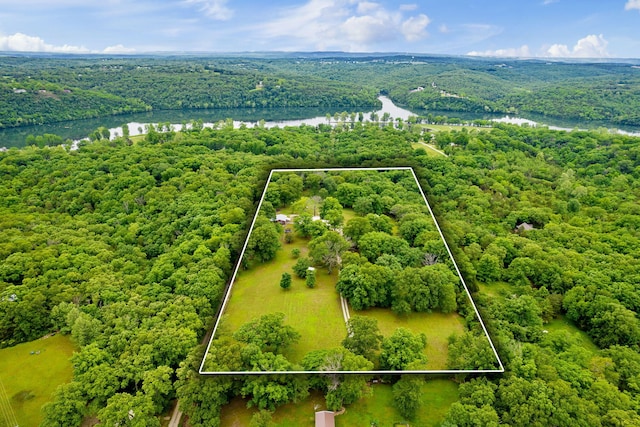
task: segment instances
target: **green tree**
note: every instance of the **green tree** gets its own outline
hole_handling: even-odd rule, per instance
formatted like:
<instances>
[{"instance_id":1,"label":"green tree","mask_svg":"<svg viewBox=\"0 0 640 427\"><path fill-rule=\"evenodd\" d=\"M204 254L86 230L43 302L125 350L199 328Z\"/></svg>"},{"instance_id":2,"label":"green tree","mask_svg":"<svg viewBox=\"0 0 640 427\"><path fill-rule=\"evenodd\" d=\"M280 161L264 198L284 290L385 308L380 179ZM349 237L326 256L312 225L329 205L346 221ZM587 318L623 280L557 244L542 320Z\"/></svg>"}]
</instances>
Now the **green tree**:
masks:
<instances>
[{"instance_id":1,"label":"green tree","mask_svg":"<svg viewBox=\"0 0 640 427\"><path fill-rule=\"evenodd\" d=\"M300 334L292 327L284 324L285 314L280 312L274 313L266 314L243 325L235 332L233 336L236 340L249 344L253 344L259 347L263 351L270 351L277 352L283 348L295 342L300 338Z\"/></svg>"},{"instance_id":2,"label":"green tree","mask_svg":"<svg viewBox=\"0 0 640 427\"><path fill-rule=\"evenodd\" d=\"M382 350L380 356L380 364L382 369L387 370L404 370L409 364L416 363L424 365L427 361L426 357L423 352L426 346L427 342L425 334L415 335L410 330L400 327L389 337L384 339L382 343Z\"/></svg>"},{"instance_id":3,"label":"green tree","mask_svg":"<svg viewBox=\"0 0 640 427\"><path fill-rule=\"evenodd\" d=\"M272 420L272 412L263 409L253 414L250 422L249 427L270 427L273 425Z\"/></svg>"},{"instance_id":4,"label":"green tree","mask_svg":"<svg viewBox=\"0 0 640 427\"><path fill-rule=\"evenodd\" d=\"M349 248L349 244L344 239L341 235L333 231L329 231L319 237L315 238L309 242L309 255L315 264L326 266L329 272L340 265L341 261L341 255Z\"/></svg>"},{"instance_id":5,"label":"green tree","mask_svg":"<svg viewBox=\"0 0 640 427\"><path fill-rule=\"evenodd\" d=\"M265 262L274 258L278 250L281 246L280 240L280 236L274 225L268 221L260 224L259 226L256 221L256 226L252 232L247 247L249 254L249 258L254 258L261 262Z\"/></svg>"},{"instance_id":6,"label":"green tree","mask_svg":"<svg viewBox=\"0 0 640 427\"><path fill-rule=\"evenodd\" d=\"M292 276L288 273L286 272L282 274L280 282L280 287L285 290L289 289L291 285L292 281Z\"/></svg>"},{"instance_id":7,"label":"green tree","mask_svg":"<svg viewBox=\"0 0 640 427\"><path fill-rule=\"evenodd\" d=\"M311 265L311 261L306 257L302 257L304 258L299 258L293 268L294 273L300 278L306 278L308 273L308 270Z\"/></svg>"},{"instance_id":8,"label":"green tree","mask_svg":"<svg viewBox=\"0 0 640 427\"><path fill-rule=\"evenodd\" d=\"M421 404L422 397L421 386L424 380L420 377L403 375L400 380L393 385L392 390L394 406L396 407L402 416L410 420L415 419L416 414Z\"/></svg>"},{"instance_id":9,"label":"green tree","mask_svg":"<svg viewBox=\"0 0 640 427\"><path fill-rule=\"evenodd\" d=\"M314 288L316 284L316 275L315 270L309 270L307 273L305 281L307 287L312 288Z\"/></svg>"},{"instance_id":10,"label":"green tree","mask_svg":"<svg viewBox=\"0 0 640 427\"><path fill-rule=\"evenodd\" d=\"M380 347L383 337L379 332L377 323L377 319L358 315L354 315L347 321L347 336L342 342L342 346L354 353L363 356L369 360L374 361L376 354Z\"/></svg>"}]
</instances>

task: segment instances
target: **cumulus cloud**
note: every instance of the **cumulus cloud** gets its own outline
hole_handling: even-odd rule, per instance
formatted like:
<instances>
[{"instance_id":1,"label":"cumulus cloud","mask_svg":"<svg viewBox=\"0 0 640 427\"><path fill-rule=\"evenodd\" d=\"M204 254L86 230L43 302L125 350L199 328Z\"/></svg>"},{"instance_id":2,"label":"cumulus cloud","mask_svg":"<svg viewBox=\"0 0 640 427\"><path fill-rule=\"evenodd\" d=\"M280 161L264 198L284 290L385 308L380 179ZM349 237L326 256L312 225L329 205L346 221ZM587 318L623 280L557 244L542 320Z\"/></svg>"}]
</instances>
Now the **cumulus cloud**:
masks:
<instances>
[{"instance_id":1,"label":"cumulus cloud","mask_svg":"<svg viewBox=\"0 0 640 427\"><path fill-rule=\"evenodd\" d=\"M399 9L402 11L411 11L419 9L417 4L401 4Z\"/></svg>"},{"instance_id":2,"label":"cumulus cloud","mask_svg":"<svg viewBox=\"0 0 640 427\"><path fill-rule=\"evenodd\" d=\"M554 44L548 48L540 50L538 54L532 54L528 46L524 45L518 48L509 48L493 50L479 51L472 51L467 53L467 55L474 56L520 57L541 57L564 58L605 58L610 56L607 50L608 41L604 39L603 35L589 35L579 40L571 49L565 44Z\"/></svg>"},{"instance_id":3,"label":"cumulus cloud","mask_svg":"<svg viewBox=\"0 0 640 427\"><path fill-rule=\"evenodd\" d=\"M529 47L527 45L523 45L518 48L512 48L492 50L480 51L472 51L466 54L472 56L500 57L532 57Z\"/></svg>"},{"instance_id":4,"label":"cumulus cloud","mask_svg":"<svg viewBox=\"0 0 640 427\"><path fill-rule=\"evenodd\" d=\"M640 10L640 0L628 0L626 4L625 5L625 10L631 10L635 9Z\"/></svg>"},{"instance_id":5,"label":"cumulus cloud","mask_svg":"<svg viewBox=\"0 0 640 427\"><path fill-rule=\"evenodd\" d=\"M121 44L116 45L107 47L103 50L103 53L118 54L130 54L136 52L136 49L126 47Z\"/></svg>"},{"instance_id":6,"label":"cumulus cloud","mask_svg":"<svg viewBox=\"0 0 640 427\"><path fill-rule=\"evenodd\" d=\"M233 15L233 10L226 6L228 0L184 0L184 4L197 6L200 11L204 13L208 17L217 20L222 20L222 21L231 19Z\"/></svg>"},{"instance_id":7,"label":"cumulus cloud","mask_svg":"<svg viewBox=\"0 0 640 427\"><path fill-rule=\"evenodd\" d=\"M426 29L430 22L430 19L424 14L419 14L419 15L411 17L404 21L401 26L401 31L407 41L416 41L425 38L427 35Z\"/></svg>"},{"instance_id":8,"label":"cumulus cloud","mask_svg":"<svg viewBox=\"0 0 640 427\"><path fill-rule=\"evenodd\" d=\"M584 58L601 58L610 56L607 50L608 43L604 38L602 34L598 35L589 35L579 40L572 49L563 44L555 44L548 48L544 56L553 57Z\"/></svg>"},{"instance_id":9,"label":"cumulus cloud","mask_svg":"<svg viewBox=\"0 0 640 427\"><path fill-rule=\"evenodd\" d=\"M63 53L90 53L90 50L84 47L80 46L66 45L58 46L46 43L42 38L35 36L31 36L21 33L17 33L7 36L0 36L0 51L40 52Z\"/></svg>"},{"instance_id":10,"label":"cumulus cloud","mask_svg":"<svg viewBox=\"0 0 640 427\"><path fill-rule=\"evenodd\" d=\"M264 39L274 43L288 43L287 50L317 49L322 50L337 49L350 51L367 50L381 44L400 39L412 42L425 38L430 20L426 14L409 14L418 7L414 5L402 5L395 9L390 9L379 3L370 1L338 0L307 0L306 4L282 9L279 17L260 26L259 31Z\"/></svg>"}]
</instances>

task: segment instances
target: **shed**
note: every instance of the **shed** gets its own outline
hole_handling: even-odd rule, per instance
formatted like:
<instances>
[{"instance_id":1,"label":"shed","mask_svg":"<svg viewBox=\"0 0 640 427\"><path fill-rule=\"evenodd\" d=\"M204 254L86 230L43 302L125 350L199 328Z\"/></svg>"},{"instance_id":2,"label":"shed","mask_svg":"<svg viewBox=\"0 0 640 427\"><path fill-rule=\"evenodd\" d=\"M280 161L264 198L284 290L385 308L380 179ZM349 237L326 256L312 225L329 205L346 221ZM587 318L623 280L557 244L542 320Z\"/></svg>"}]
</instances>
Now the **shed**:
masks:
<instances>
[{"instance_id":1,"label":"shed","mask_svg":"<svg viewBox=\"0 0 640 427\"><path fill-rule=\"evenodd\" d=\"M524 222L517 225L516 226L516 230L519 231L528 231L534 229L534 227L533 225L529 223Z\"/></svg>"},{"instance_id":2,"label":"shed","mask_svg":"<svg viewBox=\"0 0 640 427\"><path fill-rule=\"evenodd\" d=\"M320 411L315 413L315 427L335 427L334 412L330 411Z\"/></svg>"},{"instance_id":3,"label":"shed","mask_svg":"<svg viewBox=\"0 0 640 427\"><path fill-rule=\"evenodd\" d=\"M286 215L282 214L277 214L275 220L277 222L283 225L284 225L290 222L290 218Z\"/></svg>"}]
</instances>

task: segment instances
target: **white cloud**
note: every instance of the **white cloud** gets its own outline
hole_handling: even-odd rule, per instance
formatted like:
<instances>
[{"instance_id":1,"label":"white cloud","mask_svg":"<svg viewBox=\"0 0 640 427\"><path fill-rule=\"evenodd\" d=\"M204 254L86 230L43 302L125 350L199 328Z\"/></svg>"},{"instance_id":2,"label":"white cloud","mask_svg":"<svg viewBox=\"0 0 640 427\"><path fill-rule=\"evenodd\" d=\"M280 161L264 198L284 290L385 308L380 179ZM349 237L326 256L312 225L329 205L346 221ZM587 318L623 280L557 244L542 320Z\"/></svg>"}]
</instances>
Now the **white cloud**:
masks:
<instances>
[{"instance_id":1,"label":"white cloud","mask_svg":"<svg viewBox=\"0 0 640 427\"><path fill-rule=\"evenodd\" d=\"M427 35L426 29L430 22L430 20L427 15L422 14L417 15L409 18L403 22L401 27L401 31L407 41L416 41L425 38Z\"/></svg>"},{"instance_id":2,"label":"white cloud","mask_svg":"<svg viewBox=\"0 0 640 427\"><path fill-rule=\"evenodd\" d=\"M532 56L529 48L526 44L518 48L512 48L492 50L480 51L472 51L466 54L472 56L500 57L515 57L526 58Z\"/></svg>"},{"instance_id":3,"label":"white cloud","mask_svg":"<svg viewBox=\"0 0 640 427\"><path fill-rule=\"evenodd\" d=\"M132 48L128 48L122 45L123 44L119 44L117 45L106 47L103 51L103 53L120 54L130 54L136 52L136 49Z\"/></svg>"},{"instance_id":4,"label":"white cloud","mask_svg":"<svg viewBox=\"0 0 640 427\"><path fill-rule=\"evenodd\" d=\"M510 48L482 51L472 51L467 53L467 55L474 56L488 56L511 57L542 57L565 58L602 58L611 57L607 49L608 42L604 39L603 35L589 35L579 40L572 49L563 44L554 44L548 48L540 50L539 54L533 55L526 44L518 48Z\"/></svg>"},{"instance_id":5,"label":"white cloud","mask_svg":"<svg viewBox=\"0 0 640 427\"><path fill-rule=\"evenodd\" d=\"M17 33L7 36L0 36L0 51L42 52L63 53L90 53L90 50L84 47L79 46L67 45L58 46L46 43L44 40L36 36L31 36L21 33Z\"/></svg>"},{"instance_id":6,"label":"white cloud","mask_svg":"<svg viewBox=\"0 0 640 427\"><path fill-rule=\"evenodd\" d=\"M403 4L398 8L402 11L411 11L419 9L417 4Z\"/></svg>"},{"instance_id":7,"label":"white cloud","mask_svg":"<svg viewBox=\"0 0 640 427\"><path fill-rule=\"evenodd\" d=\"M357 13L362 14L367 14L375 11L380 9L381 5L377 3L365 1L363 1L358 3L357 8Z\"/></svg>"},{"instance_id":8,"label":"white cloud","mask_svg":"<svg viewBox=\"0 0 640 427\"><path fill-rule=\"evenodd\" d=\"M598 35L589 35L579 40L571 50L567 45L561 44L555 44L548 48L543 56L554 57L581 58L598 58L609 57L610 55L607 50L608 43L604 38L602 34Z\"/></svg>"},{"instance_id":9,"label":"white cloud","mask_svg":"<svg viewBox=\"0 0 640 427\"><path fill-rule=\"evenodd\" d=\"M549 5L557 2L560 0L544 0L543 3L544 6Z\"/></svg>"},{"instance_id":10,"label":"white cloud","mask_svg":"<svg viewBox=\"0 0 640 427\"><path fill-rule=\"evenodd\" d=\"M226 6L227 0L184 0L184 3L188 5L194 5L198 6L200 11L204 13L208 17L217 20L222 20L222 21L231 19L233 15L233 10Z\"/></svg>"},{"instance_id":11,"label":"white cloud","mask_svg":"<svg viewBox=\"0 0 640 427\"><path fill-rule=\"evenodd\" d=\"M303 5L285 8L280 11L279 17L260 26L259 33L271 48L283 48L282 45L273 47L274 43L287 43L286 50L303 50L310 49L327 50L336 49L350 51L360 51L372 49L376 45L402 39L413 43L427 36L426 29L431 20L424 14L407 16L405 13L415 9L414 5L403 5L394 10L375 2L354 0L309 0Z\"/></svg>"},{"instance_id":12,"label":"white cloud","mask_svg":"<svg viewBox=\"0 0 640 427\"><path fill-rule=\"evenodd\" d=\"M441 24L438 29L440 32L445 34L450 32L450 30L446 24Z\"/></svg>"},{"instance_id":13,"label":"white cloud","mask_svg":"<svg viewBox=\"0 0 640 427\"><path fill-rule=\"evenodd\" d=\"M625 10L631 10L636 9L640 10L640 0L628 0L626 4L625 5Z\"/></svg>"}]
</instances>

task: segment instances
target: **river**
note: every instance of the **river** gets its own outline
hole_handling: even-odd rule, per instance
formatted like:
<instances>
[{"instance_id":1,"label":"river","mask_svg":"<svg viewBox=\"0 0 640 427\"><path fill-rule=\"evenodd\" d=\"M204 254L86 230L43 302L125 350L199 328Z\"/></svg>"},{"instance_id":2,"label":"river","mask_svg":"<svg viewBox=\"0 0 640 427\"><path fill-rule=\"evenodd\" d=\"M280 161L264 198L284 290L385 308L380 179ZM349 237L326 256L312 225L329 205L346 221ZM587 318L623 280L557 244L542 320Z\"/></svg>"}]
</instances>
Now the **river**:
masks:
<instances>
[{"instance_id":1,"label":"river","mask_svg":"<svg viewBox=\"0 0 640 427\"><path fill-rule=\"evenodd\" d=\"M331 111L326 108L273 108L265 109L164 110L55 123L50 124L4 129L0 130L0 147L24 147L28 135L56 134L66 139L79 140L84 138L99 127L103 126L110 129L112 136L122 135L122 125L127 123L132 137L144 131L147 123L172 123L175 129L180 129L182 124L195 120L202 120L205 126L210 126L228 118L233 118L235 126L246 125L250 127L264 119L264 127L312 125L327 124L327 112L332 116L341 111ZM518 124L527 123L531 125L543 124L552 129L569 130L583 128L612 127L605 122L583 122L567 120L558 120L531 114L529 118L511 117L498 114L477 114L439 111L423 111L413 112L397 106L387 97L381 96L382 109L374 111L362 111L365 120L369 121L373 112L381 119L386 112L392 118L406 120L411 116L428 114L453 117L458 117L464 120L484 119ZM640 136L640 128L627 128L617 131L628 135Z\"/></svg>"}]
</instances>

